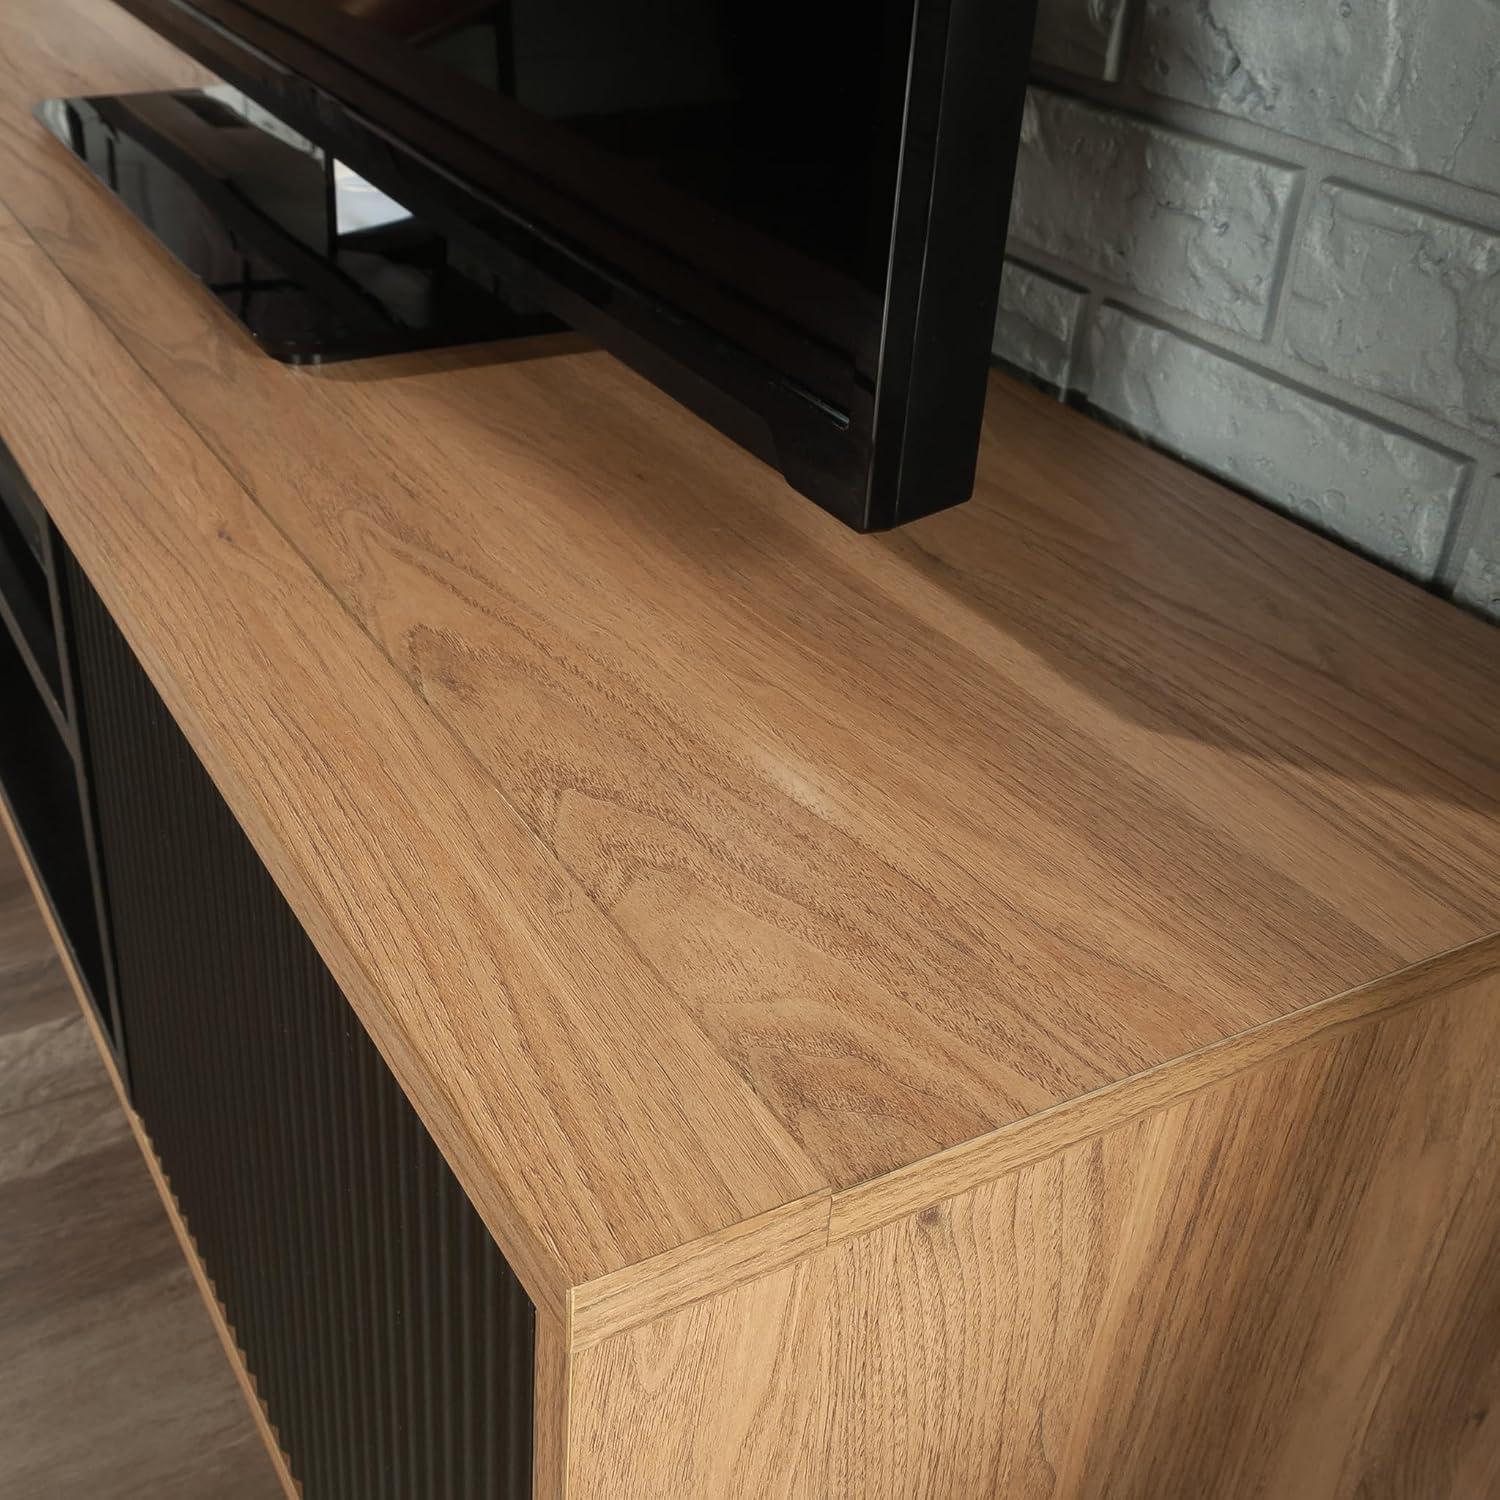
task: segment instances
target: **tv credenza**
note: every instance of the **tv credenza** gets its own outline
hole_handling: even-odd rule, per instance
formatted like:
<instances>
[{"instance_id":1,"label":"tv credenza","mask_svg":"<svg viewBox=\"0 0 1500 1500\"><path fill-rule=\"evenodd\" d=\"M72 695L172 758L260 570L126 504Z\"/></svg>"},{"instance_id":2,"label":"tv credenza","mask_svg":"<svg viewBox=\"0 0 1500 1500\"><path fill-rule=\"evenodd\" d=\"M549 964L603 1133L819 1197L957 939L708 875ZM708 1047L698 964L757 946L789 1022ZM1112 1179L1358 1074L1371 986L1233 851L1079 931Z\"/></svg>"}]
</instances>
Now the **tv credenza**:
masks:
<instances>
[{"instance_id":1,"label":"tv credenza","mask_svg":"<svg viewBox=\"0 0 1500 1500\"><path fill-rule=\"evenodd\" d=\"M81 89L191 85L197 71L102 0L13 0L0 21L0 786L15 835L177 1230L289 1490L322 1497L694 1500L1478 1497L1500 1484L1500 1173L1500 632L1031 391L995 377L976 500L895 535L856 538L609 359L588 353L510 362L455 355L300 373L269 364L27 116L34 98Z\"/></svg>"}]
</instances>

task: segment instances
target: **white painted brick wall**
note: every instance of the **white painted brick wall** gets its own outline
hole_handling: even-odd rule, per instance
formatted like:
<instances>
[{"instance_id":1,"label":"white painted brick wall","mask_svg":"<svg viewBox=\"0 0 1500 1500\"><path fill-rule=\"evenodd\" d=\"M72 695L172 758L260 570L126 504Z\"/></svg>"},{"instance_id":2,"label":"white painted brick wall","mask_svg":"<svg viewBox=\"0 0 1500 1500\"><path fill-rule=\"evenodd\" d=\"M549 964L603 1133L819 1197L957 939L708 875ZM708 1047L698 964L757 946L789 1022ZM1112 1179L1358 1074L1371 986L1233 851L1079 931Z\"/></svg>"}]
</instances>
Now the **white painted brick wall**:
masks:
<instances>
[{"instance_id":1,"label":"white painted brick wall","mask_svg":"<svg viewBox=\"0 0 1500 1500\"><path fill-rule=\"evenodd\" d=\"M1077 332L1087 304L1087 293L1081 288L1032 269L1011 256L1003 268L995 334L996 345L1007 349L1013 361L1060 390L1070 385Z\"/></svg>"},{"instance_id":2,"label":"white painted brick wall","mask_svg":"<svg viewBox=\"0 0 1500 1500\"><path fill-rule=\"evenodd\" d=\"M1019 251L1036 250L1128 288L1140 295L1234 331L1262 335L1269 321L1279 248L1287 228L1296 173L1253 157L1038 87L1028 95L1010 223L1011 244Z\"/></svg>"},{"instance_id":3,"label":"white painted brick wall","mask_svg":"<svg viewBox=\"0 0 1500 1500\"><path fill-rule=\"evenodd\" d=\"M1170 449L1191 449L1198 463L1242 488L1273 496L1290 513L1337 534L1422 582L1432 580L1467 472L1463 461L1266 374L1193 340L1107 305L1095 317L1090 333L1091 397L1097 408Z\"/></svg>"},{"instance_id":4,"label":"white painted brick wall","mask_svg":"<svg viewBox=\"0 0 1500 1500\"><path fill-rule=\"evenodd\" d=\"M1337 185L1323 185L1303 235L1288 304L1287 345L1296 356L1314 368L1346 377L1364 389L1385 392L1410 407L1437 415L1477 434L1500 436L1500 236L1436 214Z\"/></svg>"},{"instance_id":5,"label":"white painted brick wall","mask_svg":"<svg viewBox=\"0 0 1500 1500\"><path fill-rule=\"evenodd\" d=\"M1500 192L1500 6L1489 0L1147 0L1137 63L1140 83L1155 93L1234 116L1361 157Z\"/></svg>"},{"instance_id":6,"label":"white painted brick wall","mask_svg":"<svg viewBox=\"0 0 1500 1500\"><path fill-rule=\"evenodd\" d=\"M1035 48L1036 60L1047 65L1091 76L1113 79L1118 77L1120 53L1126 9L1125 0L1055 0L1039 10Z\"/></svg>"},{"instance_id":7,"label":"white painted brick wall","mask_svg":"<svg viewBox=\"0 0 1500 1500\"><path fill-rule=\"evenodd\" d=\"M1445 594L1500 621L1500 0L1043 0L1012 216L1011 249L995 331L995 353L1051 386Z\"/></svg>"},{"instance_id":8,"label":"white painted brick wall","mask_svg":"<svg viewBox=\"0 0 1500 1500\"><path fill-rule=\"evenodd\" d=\"M1500 619L1500 473L1490 480L1487 495L1478 505L1472 532L1461 548L1456 594L1462 601L1496 619Z\"/></svg>"}]
</instances>

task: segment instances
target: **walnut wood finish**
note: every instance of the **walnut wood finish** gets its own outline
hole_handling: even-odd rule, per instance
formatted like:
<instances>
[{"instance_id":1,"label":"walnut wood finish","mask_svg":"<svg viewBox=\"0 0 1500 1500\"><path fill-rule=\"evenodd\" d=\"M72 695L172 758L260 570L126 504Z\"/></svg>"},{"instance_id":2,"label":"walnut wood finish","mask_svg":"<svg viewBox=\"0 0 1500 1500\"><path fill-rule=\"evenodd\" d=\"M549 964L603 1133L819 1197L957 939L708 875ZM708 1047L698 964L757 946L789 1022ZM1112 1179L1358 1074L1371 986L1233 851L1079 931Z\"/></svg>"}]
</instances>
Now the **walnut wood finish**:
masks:
<instances>
[{"instance_id":1,"label":"walnut wood finish","mask_svg":"<svg viewBox=\"0 0 1500 1500\"><path fill-rule=\"evenodd\" d=\"M804 1315L831 1334L887 1290L876 1249L981 1191L1000 1201L1055 1161L1091 1161L1153 1234L1158 1209L1135 1190L1152 1142L1201 1170L1205 1139L1151 1134L1223 1097L1226 1144L1268 1073L1316 1088L1301 1059L1345 1046L1342 1028L1406 1026L1489 967L1500 918L1500 635L1372 566L1014 383L995 377L975 501L886 538L856 538L609 358L585 353L519 362L455 353L310 373L273 366L25 113L37 96L197 82L198 71L102 0L9 0L0 24L0 429L544 1315L537 1345L553 1400L537 1450L550 1495L608 1434L596 1375L677 1339L726 1287L744 1286L743 1358L802 1371ZM993 1235L961 1265L976 1287L1007 1261ZM973 1314L1001 1341L1014 1310L998 1291ZM1474 1075L1452 1070L1450 1108L1478 1119ZM830 1306L767 1319L767 1298L815 1296ZM680 1462L712 1465L713 1418ZM1436 1310L1445 1291L1412 1283L1400 1295ZM915 1371L911 1401L938 1400Z\"/></svg>"},{"instance_id":2,"label":"walnut wood finish","mask_svg":"<svg viewBox=\"0 0 1500 1500\"><path fill-rule=\"evenodd\" d=\"M944 1500L1151 1500L1264 1495L1283 1500L1457 1500L1500 1492L1500 1184L1493 1158L1500 1121L1500 948L1491 948L1491 972L1420 1006L1359 1026L1142 1120L573 1357L570 1500L679 1495L702 1500L940 1497Z\"/></svg>"}]
</instances>

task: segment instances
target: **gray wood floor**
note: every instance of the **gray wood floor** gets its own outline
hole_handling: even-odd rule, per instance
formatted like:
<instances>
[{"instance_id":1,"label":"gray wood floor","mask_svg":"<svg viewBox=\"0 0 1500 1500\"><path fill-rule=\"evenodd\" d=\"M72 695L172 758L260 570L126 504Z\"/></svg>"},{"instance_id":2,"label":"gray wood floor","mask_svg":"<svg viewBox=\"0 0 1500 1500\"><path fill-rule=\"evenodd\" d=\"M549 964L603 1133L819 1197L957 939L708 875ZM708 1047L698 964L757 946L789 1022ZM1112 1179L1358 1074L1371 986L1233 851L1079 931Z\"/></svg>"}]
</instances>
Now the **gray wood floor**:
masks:
<instances>
[{"instance_id":1,"label":"gray wood floor","mask_svg":"<svg viewBox=\"0 0 1500 1500\"><path fill-rule=\"evenodd\" d=\"M273 1500L282 1494L35 906L7 838L0 832L0 1497L13 1500Z\"/></svg>"}]
</instances>

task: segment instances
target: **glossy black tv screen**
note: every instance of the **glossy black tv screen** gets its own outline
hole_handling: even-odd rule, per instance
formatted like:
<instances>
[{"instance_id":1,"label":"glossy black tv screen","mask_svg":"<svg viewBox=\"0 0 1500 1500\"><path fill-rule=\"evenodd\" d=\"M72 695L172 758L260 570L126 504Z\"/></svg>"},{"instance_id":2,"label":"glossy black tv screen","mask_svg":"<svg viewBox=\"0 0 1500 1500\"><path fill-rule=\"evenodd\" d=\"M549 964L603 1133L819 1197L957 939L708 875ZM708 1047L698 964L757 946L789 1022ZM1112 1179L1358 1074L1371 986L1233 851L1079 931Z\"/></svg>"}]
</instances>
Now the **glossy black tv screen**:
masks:
<instances>
[{"instance_id":1,"label":"glossy black tv screen","mask_svg":"<svg viewBox=\"0 0 1500 1500\"><path fill-rule=\"evenodd\" d=\"M480 0L122 0L127 8L498 272L513 286L616 353L781 471L793 485L860 530L890 526L964 500L972 485L1032 20L1031 0Z\"/></svg>"}]
</instances>

